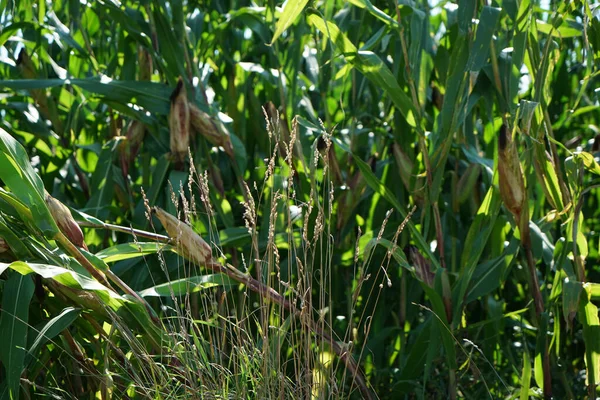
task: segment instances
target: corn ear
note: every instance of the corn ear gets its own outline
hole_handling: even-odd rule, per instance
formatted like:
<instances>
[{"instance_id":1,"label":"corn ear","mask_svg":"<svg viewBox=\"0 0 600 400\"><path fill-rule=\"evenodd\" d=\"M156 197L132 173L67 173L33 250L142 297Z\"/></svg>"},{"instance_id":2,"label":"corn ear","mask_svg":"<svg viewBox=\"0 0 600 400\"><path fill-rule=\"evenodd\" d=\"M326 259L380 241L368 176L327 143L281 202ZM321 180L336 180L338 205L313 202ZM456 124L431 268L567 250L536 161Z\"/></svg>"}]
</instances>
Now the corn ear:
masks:
<instances>
[{"instance_id":1,"label":"corn ear","mask_svg":"<svg viewBox=\"0 0 600 400\"><path fill-rule=\"evenodd\" d=\"M2 238L0 238L0 253L3 253L9 250L9 247L5 240Z\"/></svg>"},{"instance_id":2,"label":"corn ear","mask_svg":"<svg viewBox=\"0 0 600 400\"><path fill-rule=\"evenodd\" d=\"M172 240L174 240L178 251L181 255L199 265L211 265L213 261L211 248L191 227L176 218L159 207L154 207L152 209Z\"/></svg>"},{"instance_id":3,"label":"corn ear","mask_svg":"<svg viewBox=\"0 0 600 400\"><path fill-rule=\"evenodd\" d=\"M473 194L473 190L478 180L480 173L482 167L478 164L470 164L464 173L461 177L457 184L457 190L458 200L459 204L462 203Z\"/></svg>"},{"instance_id":4,"label":"corn ear","mask_svg":"<svg viewBox=\"0 0 600 400\"><path fill-rule=\"evenodd\" d=\"M195 104L189 103L190 115L190 120L191 126L207 140L214 145L222 147L229 156L233 158L234 156L233 147L229 133L222 123L200 109Z\"/></svg>"},{"instance_id":5,"label":"corn ear","mask_svg":"<svg viewBox=\"0 0 600 400\"><path fill-rule=\"evenodd\" d=\"M47 193L46 192L45 201L51 214L60 230L73 244L86 250L88 250L86 243L85 243L83 234L81 229L73 217L69 209L64 204Z\"/></svg>"},{"instance_id":6,"label":"corn ear","mask_svg":"<svg viewBox=\"0 0 600 400\"><path fill-rule=\"evenodd\" d=\"M397 143L393 143L392 149L400 177L405 187L414 198L417 203L421 203L423 200L423 195L421 191L423 186L421 178L413 179L413 170L414 166L413 162L410 158L401 148Z\"/></svg>"},{"instance_id":7,"label":"corn ear","mask_svg":"<svg viewBox=\"0 0 600 400\"><path fill-rule=\"evenodd\" d=\"M152 76L153 70L153 63L152 58L149 52L141 46L139 46L138 49L139 80L142 81L150 81Z\"/></svg>"},{"instance_id":8,"label":"corn ear","mask_svg":"<svg viewBox=\"0 0 600 400\"><path fill-rule=\"evenodd\" d=\"M499 181L501 197L505 205L515 217L520 216L526 201L526 194L523 175L515 143L509 135L508 129L506 125L502 125L499 135L498 146L498 152L499 158L498 163Z\"/></svg>"},{"instance_id":9,"label":"corn ear","mask_svg":"<svg viewBox=\"0 0 600 400\"><path fill-rule=\"evenodd\" d=\"M185 88L182 77L180 77L176 88L171 95L171 104L169 121L170 127L170 145L171 155L176 163L182 164L185 159L188 151L190 137L189 133L190 121L190 112Z\"/></svg>"},{"instance_id":10,"label":"corn ear","mask_svg":"<svg viewBox=\"0 0 600 400\"><path fill-rule=\"evenodd\" d=\"M140 146L144 139L146 130L144 124L139 121L133 120L129 125L126 134L127 141L129 145L130 149L130 159L135 158Z\"/></svg>"},{"instance_id":11,"label":"corn ear","mask_svg":"<svg viewBox=\"0 0 600 400\"><path fill-rule=\"evenodd\" d=\"M398 169L400 177L406 189L410 191L410 183L412 172L413 167L413 163L406 153L404 153L398 144L394 143L392 146L392 149L394 156Z\"/></svg>"},{"instance_id":12,"label":"corn ear","mask_svg":"<svg viewBox=\"0 0 600 400\"><path fill-rule=\"evenodd\" d=\"M405 249L405 253L408 253L409 258L412 263L415 269L415 273L418 279L429 286L433 288L435 275L431 268L430 263L421 255L419 251L415 246L410 245Z\"/></svg>"},{"instance_id":13,"label":"corn ear","mask_svg":"<svg viewBox=\"0 0 600 400\"><path fill-rule=\"evenodd\" d=\"M444 95L442 94L437 86L432 86L432 92L431 94L432 102L435 108L439 111L441 111L443 104L444 99Z\"/></svg>"},{"instance_id":14,"label":"corn ear","mask_svg":"<svg viewBox=\"0 0 600 400\"><path fill-rule=\"evenodd\" d=\"M527 203L527 194L525 186L523 174L516 146L506 125L504 123L500 130L498 142L498 161L499 183L501 197L506 207L513 215L521 231L521 239L523 243L528 242L529 227L528 229L529 217Z\"/></svg>"}]
</instances>

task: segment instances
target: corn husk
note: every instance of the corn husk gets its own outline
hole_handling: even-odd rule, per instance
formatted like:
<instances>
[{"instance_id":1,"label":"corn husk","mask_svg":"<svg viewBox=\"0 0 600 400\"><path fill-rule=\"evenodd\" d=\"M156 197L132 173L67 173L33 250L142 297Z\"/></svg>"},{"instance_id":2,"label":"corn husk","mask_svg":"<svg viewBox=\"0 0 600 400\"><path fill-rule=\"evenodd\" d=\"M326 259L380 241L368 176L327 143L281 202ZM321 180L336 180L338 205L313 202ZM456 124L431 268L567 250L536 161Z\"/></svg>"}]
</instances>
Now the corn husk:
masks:
<instances>
[{"instance_id":1,"label":"corn husk","mask_svg":"<svg viewBox=\"0 0 600 400\"><path fill-rule=\"evenodd\" d=\"M199 265L211 265L213 261L211 248L190 226L179 220L170 214L158 207L153 207L153 211L171 238L175 243L178 251L181 255Z\"/></svg>"},{"instance_id":2,"label":"corn husk","mask_svg":"<svg viewBox=\"0 0 600 400\"><path fill-rule=\"evenodd\" d=\"M479 178L481 170L481 166L478 164L470 164L464 173L461 177L457 184L457 190L458 200L459 204L463 202L473 195L473 189L474 191Z\"/></svg>"},{"instance_id":3,"label":"corn husk","mask_svg":"<svg viewBox=\"0 0 600 400\"><path fill-rule=\"evenodd\" d=\"M414 266L415 270L415 274L418 279L426 284L430 287L433 287L435 274L431 269L430 263L421 255L419 251L415 246L409 245L405 250L408 254L410 260Z\"/></svg>"},{"instance_id":4,"label":"corn husk","mask_svg":"<svg viewBox=\"0 0 600 400\"><path fill-rule=\"evenodd\" d=\"M412 160L402 150L398 144L394 143L392 147L394 158L398 167L399 174L402 181L404 185L407 190L411 190L410 181L412 176L413 164Z\"/></svg>"},{"instance_id":5,"label":"corn husk","mask_svg":"<svg viewBox=\"0 0 600 400\"><path fill-rule=\"evenodd\" d=\"M169 120L170 128L170 148L172 157L176 163L183 163L188 153L189 142L190 138L189 132L190 126L190 112L185 87L183 83L183 79L180 77L176 88L171 95L171 104Z\"/></svg>"},{"instance_id":6,"label":"corn husk","mask_svg":"<svg viewBox=\"0 0 600 400\"><path fill-rule=\"evenodd\" d=\"M509 211L514 215L516 220L519 221L527 200L523 174L516 147L514 142L506 125L502 125L499 135L498 148L498 162L499 182L501 198Z\"/></svg>"},{"instance_id":7,"label":"corn husk","mask_svg":"<svg viewBox=\"0 0 600 400\"><path fill-rule=\"evenodd\" d=\"M442 95L438 87L434 86L432 86L432 91L431 95L432 99L432 102L435 108L439 111L441 111L442 107L443 107L444 95Z\"/></svg>"},{"instance_id":8,"label":"corn husk","mask_svg":"<svg viewBox=\"0 0 600 400\"><path fill-rule=\"evenodd\" d=\"M139 81L150 81L152 76L153 70L153 63L152 58L150 54L147 50L140 46L138 49L138 55L139 77Z\"/></svg>"},{"instance_id":9,"label":"corn husk","mask_svg":"<svg viewBox=\"0 0 600 400\"><path fill-rule=\"evenodd\" d=\"M229 133L220 121L212 117L200 109L195 104L190 103L189 105L191 126L207 140L213 145L222 147L230 157L234 157L233 147Z\"/></svg>"},{"instance_id":10,"label":"corn husk","mask_svg":"<svg viewBox=\"0 0 600 400\"><path fill-rule=\"evenodd\" d=\"M9 250L10 249L8 245L4 239L2 238L0 238L0 253L3 253Z\"/></svg>"},{"instance_id":11,"label":"corn husk","mask_svg":"<svg viewBox=\"0 0 600 400\"><path fill-rule=\"evenodd\" d=\"M73 217L68 207L66 207L63 203L46 193L45 201L51 214L60 230L73 244L86 250L88 250L86 243L84 241L84 237L81 229Z\"/></svg>"}]
</instances>

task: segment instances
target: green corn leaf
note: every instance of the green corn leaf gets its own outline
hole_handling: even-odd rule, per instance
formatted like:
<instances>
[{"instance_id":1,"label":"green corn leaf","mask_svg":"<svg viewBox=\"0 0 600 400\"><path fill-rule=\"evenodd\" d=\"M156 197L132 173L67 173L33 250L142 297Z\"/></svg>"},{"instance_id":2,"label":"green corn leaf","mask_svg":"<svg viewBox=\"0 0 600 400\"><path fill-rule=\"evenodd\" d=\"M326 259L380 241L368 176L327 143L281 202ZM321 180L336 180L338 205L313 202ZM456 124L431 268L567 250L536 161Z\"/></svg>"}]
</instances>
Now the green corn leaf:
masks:
<instances>
[{"instance_id":1,"label":"green corn leaf","mask_svg":"<svg viewBox=\"0 0 600 400\"><path fill-rule=\"evenodd\" d=\"M27 337L29 316L29 305L34 293L34 284L31 278L18 274L13 274L6 282L3 289L2 304L2 310L0 316L0 359L5 368L7 388L8 393L2 394L2 398L9 398L14 400L18 400L20 396L20 379L23 369L26 352Z\"/></svg>"},{"instance_id":2,"label":"green corn leaf","mask_svg":"<svg viewBox=\"0 0 600 400\"><path fill-rule=\"evenodd\" d=\"M287 28L294 22L304 9L309 0L287 0L284 5L283 11L276 24L276 29L270 44L271 46Z\"/></svg>"},{"instance_id":3,"label":"green corn leaf","mask_svg":"<svg viewBox=\"0 0 600 400\"><path fill-rule=\"evenodd\" d=\"M221 286L226 287L238 284L227 276L222 274L210 274L208 275L197 276L175 280L148 288L141 291L140 294L142 297L157 296L167 297L172 296L179 296L195 292L216 286Z\"/></svg>"},{"instance_id":4,"label":"green corn leaf","mask_svg":"<svg viewBox=\"0 0 600 400\"><path fill-rule=\"evenodd\" d=\"M15 196L28 208L31 213L31 218L28 222L32 225L37 227L42 233L51 238L55 236L58 232L58 228L47 207L44 198L44 187L42 181L31 165L30 161L24 148L11 136L7 132L0 128L0 179L5 182ZM21 217L27 220L27 217L22 214Z\"/></svg>"}]
</instances>

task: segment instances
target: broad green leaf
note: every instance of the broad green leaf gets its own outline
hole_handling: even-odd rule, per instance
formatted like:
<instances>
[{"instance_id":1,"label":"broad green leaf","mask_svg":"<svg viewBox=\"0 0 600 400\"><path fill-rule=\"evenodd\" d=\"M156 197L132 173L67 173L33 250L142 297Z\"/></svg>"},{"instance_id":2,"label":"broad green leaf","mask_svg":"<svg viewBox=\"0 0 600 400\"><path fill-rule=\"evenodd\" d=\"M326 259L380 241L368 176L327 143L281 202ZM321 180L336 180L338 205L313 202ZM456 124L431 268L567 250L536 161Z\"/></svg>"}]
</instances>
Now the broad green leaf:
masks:
<instances>
[{"instance_id":1,"label":"broad green leaf","mask_svg":"<svg viewBox=\"0 0 600 400\"><path fill-rule=\"evenodd\" d=\"M238 246L247 242L251 237L246 227L234 227L225 229L219 231L219 245L223 247L232 246Z\"/></svg>"},{"instance_id":2,"label":"broad green leaf","mask_svg":"<svg viewBox=\"0 0 600 400\"><path fill-rule=\"evenodd\" d=\"M496 187L491 187L488 191L468 231L461 260L461 268L458 280L453 291L453 301L454 307L453 314L454 324L458 323L464 304L463 300L478 262L484 250L492 231L497 217L500 211L501 202L499 192Z\"/></svg>"},{"instance_id":3,"label":"broad green leaf","mask_svg":"<svg viewBox=\"0 0 600 400\"><path fill-rule=\"evenodd\" d=\"M477 266L473 274L473 284L468 294L467 293L466 304L488 294L498 288L502 283L506 267L511 263L518 250L520 242L515 239L509 245L501 256L495 259L487 261Z\"/></svg>"},{"instance_id":4,"label":"broad green leaf","mask_svg":"<svg viewBox=\"0 0 600 400\"><path fill-rule=\"evenodd\" d=\"M567 21L558 27L553 29L553 25L538 19L536 22L537 28L538 31L545 34L551 34L551 36L559 38L570 38L582 36L583 32L582 27L576 26L576 23L570 23Z\"/></svg>"},{"instance_id":5,"label":"broad green leaf","mask_svg":"<svg viewBox=\"0 0 600 400\"><path fill-rule=\"evenodd\" d=\"M177 37L170 22L167 18L169 15L168 11L157 5L153 9L153 17L155 22L157 38L158 38L160 56L155 58L166 65L163 69L168 79L169 84L174 88L179 76L183 77L187 76L184 64L185 60L184 53L185 49L182 47L183 37Z\"/></svg>"},{"instance_id":6,"label":"broad green leaf","mask_svg":"<svg viewBox=\"0 0 600 400\"><path fill-rule=\"evenodd\" d=\"M278 38L297 18L301 13L305 7L309 0L287 0L284 4L284 8L276 24L276 29L270 44L271 46Z\"/></svg>"},{"instance_id":7,"label":"broad green leaf","mask_svg":"<svg viewBox=\"0 0 600 400\"><path fill-rule=\"evenodd\" d=\"M157 253L161 251L172 250L171 246L160 243L150 242L142 242L140 243L124 243L112 246L102 250L94 255L102 259L105 263L109 263L143 256Z\"/></svg>"},{"instance_id":8,"label":"broad green leaf","mask_svg":"<svg viewBox=\"0 0 600 400\"><path fill-rule=\"evenodd\" d=\"M369 258L371 253L376 246L380 245L386 248L388 252L400 266L414 272L414 269L409 263L403 250L396 244L386 239L381 239L371 238L364 247L363 252L363 256L366 261Z\"/></svg>"},{"instance_id":9,"label":"broad green leaf","mask_svg":"<svg viewBox=\"0 0 600 400\"><path fill-rule=\"evenodd\" d=\"M600 166L596 161L594 157L590 153L586 152L581 152L576 155L577 158L582 161L585 168L589 171L597 175L600 175Z\"/></svg>"},{"instance_id":10,"label":"broad green leaf","mask_svg":"<svg viewBox=\"0 0 600 400\"><path fill-rule=\"evenodd\" d=\"M45 202L44 187L40 178L34 170L24 148L12 137L7 132L0 128L0 179L9 187L12 192L21 202L27 206L31 213L33 220L28 222L35 226L48 237L53 238L58 232L58 228L47 207Z\"/></svg>"},{"instance_id":11,"label":"broad green leaf","mask_svg":"<svg viewBox=\"0 0 600 400\"><path fill-rule=\"evenodd\" d=\"M74 85L92 93L102 96L105 99L126 105L142 107L148 111L164 115L168 115L170 108L170 96L173 89L165 84L156 82L134 81L118 81L104 76L100 78L76 79L36 79L4 80L0 81L0 88L6 88L16 90L26 90L41 89L69 85Z\"/></svg>"},{"instance_id":12,"label":"broad green leaf","mask_svg":"<svg viewBox=\"0 0 600 400\"><path fill-rule=\"evenodd\" d=\"M28 258L32 256L30 251L19 236L13 232L9 226L9 224L0 214L0 238L4 239L8 245L18 258Z\"/></svg>"},{"instance_id":13,"label":"broad green leaf","mask_svg":"<svg viewBox=\"0 0 600 400\"><path fill-rule=\"evenodd\" d=\"M97 281L93 279L69 269L53 265L33 263L28 263L21 261L16 261L10 264L0 263L0 269L9 267L24 276L35 273L46 279L52 279L57 282L70 288L81 289L94 292L99 295L105 304L116 310L120 308L125 300L118 294L103 285Z\"/></svg>"},{"instance_id":14,"label":"broad green leaf","mask_svg":"<svg viewBox=\"0 0 600 400\"><path fill-rule=\"evenodd\" d=\"M593 388L600 383L600 339L598 333L600 329L600 321L598 315L598 309L589 299L589 293L586 292L579 303L579 307L578 318L583 326L583 336L585 344L585 352L587 375L587 384Z\"/></svg>"},{"instance_id":15,"label":"broad green leaf","mask_svg":"<svg viewBox=\"0 0 600 400\"><path fill-rule=\"evenodd\" d=\"M27 337L29 316L29 305L34 293L34 284L31 278L20 274L13 274L6 282L3 287L2 306L2 310L0 316L0 360L4 366L6 383L7 383L8 395L3 395L2 398L10 398L14 400L18 400L20 396L20 379L23 369L26 352Z\"/></svg>"},{"instance_id":16,"label":"broad green leaf","mask_svg":"<svg viewBox=\"0 0 600 400\"><path fill-rule=\"evenodd\" d=\"M102 220L108 217L108 207L111 205L114 191L112 172L112 163L122 138L114 138L103 145L96 168L92 176L90 187L92 195L85 207L87 211Z\"/></svg>"},{"instance_id":17,"label":"broad green leaf","mask_svg":"<svg viewBox=\"0 0 600 400\"><path fill-rule=\"evenodd\" d=\"M140 294L142 297L157 296L167 297L172 296L179 296L200 291L215 286L222 286L226 287L238 284L227 276L222 274L211 274L207 275L197 276L175 280L148 288L141 291Z\"/></svg>"},{"instance_id":18,"label":"broad green leaf","mask_svg":"<svg viewBox=\"0 0 600 400\"><path fill-rule=\"evenodd\" d=\"M481 12L480 18L477 29L476 37L470 52L468 66L469 71L479 71L484 66L490 51L490 44L493 39L494 32L500 16L501 9L488 6L484 6Z\"/></svg>"},{"instance_id":19,"label":"broad green leaf","mask_svg":"<svg viewBox=\"0 0 600 400\"><path fill-rule=\"evenodd\" d=\"M348 2L357 7L362 9L366 9L374 16L383 22L387 25L395 28L399 28L400 24L394 19L381 10L375 6L368 0L349 0ZM403 7L399 3L398 7Z\"/></svg>"}]
</instances>

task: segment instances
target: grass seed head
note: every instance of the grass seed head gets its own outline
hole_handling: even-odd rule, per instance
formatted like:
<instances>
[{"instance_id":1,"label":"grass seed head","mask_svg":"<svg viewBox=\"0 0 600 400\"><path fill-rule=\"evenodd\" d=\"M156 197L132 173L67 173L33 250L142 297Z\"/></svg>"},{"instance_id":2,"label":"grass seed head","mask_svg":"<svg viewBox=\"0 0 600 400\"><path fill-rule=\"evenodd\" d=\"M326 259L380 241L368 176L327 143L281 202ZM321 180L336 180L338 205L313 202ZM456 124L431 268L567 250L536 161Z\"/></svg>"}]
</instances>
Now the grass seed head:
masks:
<instances>
[{"instance_id":1,"label":"grass seed head","mask_svg":"<svg viewBox=\"0 0 600 400\"><path fill-rule=\"evenodd\" d=\"M190 122L190 112L185 88L182 77L180 77L176 87L171 96L171 104L169 120L170 128L170 146L171 154L176 162L181 163L185 160L188 150L190 138L189 132Z\"/></svg>"},{"instance_id":2,"label":"grass seed head","mask_svg":"<svg viewBox=\"0 0 600 400\"><path fill-rule=\"evenodd\" d=\"M153 207L153 211L171 238L176 243L177 249L186 258L201 266L210 264L213 261L211 248L190 226L179 220L159 207Z\"/></svg>"},{"instance_id":3,"label":"grass seed head","mask_svg":"<svg viewBox=\"0 0 600 400\"><path fill-rule=\"evenodd\" d=\"M45 201L51 214L60 230L71 242L77 246L88 250L86 243L84 241L84 237L81 229L73 217L68 207L67 207L61 202L50 195L46 193Z\"/></svg>"}]
</instances>

